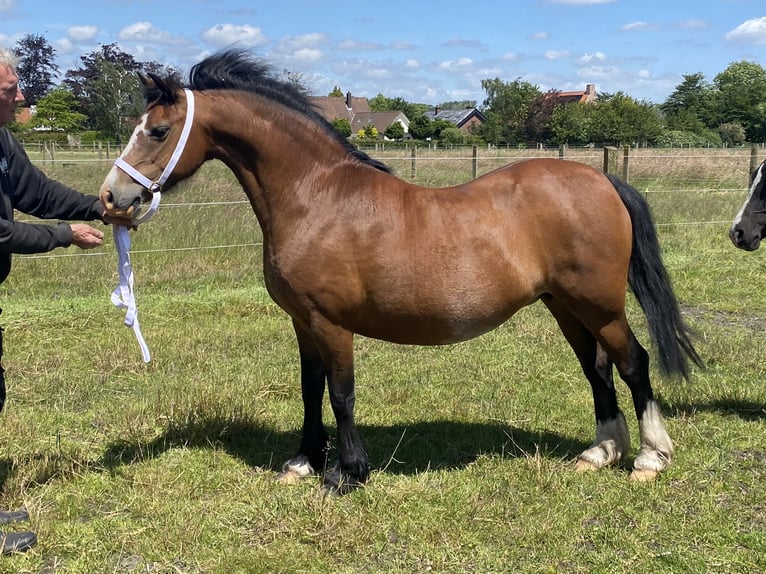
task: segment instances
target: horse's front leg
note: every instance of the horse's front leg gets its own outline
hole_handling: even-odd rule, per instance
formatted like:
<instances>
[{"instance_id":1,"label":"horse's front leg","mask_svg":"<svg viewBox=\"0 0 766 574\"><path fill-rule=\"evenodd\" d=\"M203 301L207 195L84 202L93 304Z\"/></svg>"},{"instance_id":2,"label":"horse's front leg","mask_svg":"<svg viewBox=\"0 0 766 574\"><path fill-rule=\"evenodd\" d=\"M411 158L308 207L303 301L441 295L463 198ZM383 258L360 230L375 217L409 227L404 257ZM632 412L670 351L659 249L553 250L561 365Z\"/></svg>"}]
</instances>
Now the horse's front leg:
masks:
<instances>
[{"instance_id":1,"label":"horse's front leg","mask_svg":"<svg viewBox=\"0 0 766 574\"><path fill-rule=\"evenodd\" d=\"M325 473L324 486L328 492L341 495L349 492L366 481L369 474L368 456L356 428L354 416L355 398L355 388L353 350L353 333L335 326L325 326L319 336L321 349L325 362L329 366L328 377L328 387L332 409L336 419L337 431L338 465Z\"/></svg>"},{"instance_id":2,"label":"horse's front leg","mask_svg":"<svg viewBox=\"0 0 766 574\"><path fill-rule=\"evenodd\" d=\"M326 465L328 436L322 422L322 405L325 387L326 371L318 348L311 335L294 322L293 324L299 348L301 377L301 386L304 414L301 443L298 453L284 463L277 480L284 484L292 484L301 478L314 475L323 471Z\"/></svg>"}]
</instances>

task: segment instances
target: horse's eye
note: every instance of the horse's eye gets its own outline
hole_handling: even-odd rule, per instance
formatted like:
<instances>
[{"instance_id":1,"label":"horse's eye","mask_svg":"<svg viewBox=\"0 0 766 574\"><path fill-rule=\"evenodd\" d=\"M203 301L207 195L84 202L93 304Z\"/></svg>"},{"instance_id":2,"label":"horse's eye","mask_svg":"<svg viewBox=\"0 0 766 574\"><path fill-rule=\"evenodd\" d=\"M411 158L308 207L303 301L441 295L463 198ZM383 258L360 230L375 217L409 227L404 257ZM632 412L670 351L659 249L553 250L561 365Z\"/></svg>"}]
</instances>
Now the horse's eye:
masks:
<instances>
[{"instance_id":1,"label":"horse's eye","mask_svg":"<svg viewBox=\"0 0 766 574\"><path fill-rule=\"evenodd\" d=\"M167 136L170 130L170 126L157 126L150 129L149 136L152 138L160 141L164 140Z\"/></svg>"}]
</instances>

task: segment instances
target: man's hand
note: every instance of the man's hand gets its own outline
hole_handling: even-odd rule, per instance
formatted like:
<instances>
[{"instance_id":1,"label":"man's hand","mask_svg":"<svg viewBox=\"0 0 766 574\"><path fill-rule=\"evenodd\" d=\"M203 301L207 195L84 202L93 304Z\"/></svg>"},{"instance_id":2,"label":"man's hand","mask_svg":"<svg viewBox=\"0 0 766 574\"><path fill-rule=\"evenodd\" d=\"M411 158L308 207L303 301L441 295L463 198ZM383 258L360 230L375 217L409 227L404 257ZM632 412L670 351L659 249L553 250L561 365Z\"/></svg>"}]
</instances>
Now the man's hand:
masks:
<instances>
[{"instance_id":1,"label":"man's hand","mask_svg":"<svg viewBox=\"0 0 766 574\"><path fill-rule=\"evenodd\" d=\"M86 224L79 223L75 223L70 225L72 232L72 244L73 244L83 249L90 249L102 245L104 235L103 232Z\"/></svg>"}]
</instances>

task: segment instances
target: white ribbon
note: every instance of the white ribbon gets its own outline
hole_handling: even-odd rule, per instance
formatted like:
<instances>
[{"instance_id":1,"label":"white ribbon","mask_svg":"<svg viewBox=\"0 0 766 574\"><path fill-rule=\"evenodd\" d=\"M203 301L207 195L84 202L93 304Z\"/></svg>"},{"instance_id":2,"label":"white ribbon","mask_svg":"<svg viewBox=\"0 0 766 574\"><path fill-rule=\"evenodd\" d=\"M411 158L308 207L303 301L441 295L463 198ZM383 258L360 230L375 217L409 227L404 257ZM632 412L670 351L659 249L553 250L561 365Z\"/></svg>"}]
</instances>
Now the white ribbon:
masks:
<instances>
[{"instance_id":1,"label":"white ribbon","mask_svg":"<svg viewBox=\"0 0 766 574\"><path fill-rule=\"evenodd\" d=\"M118 253L118 270L119 285L112 291L111 300L116 307L126 310L125 324L133 330L141 350L144 362L148 363L151 359L150 352L141 332L133 288L134 278L129 253L131 245L131 241L128 227L114 224L113 229L114 242ZM159 179L153 182L120 157L115 160L114 164L147 189L152 192L152 200L149 209L137 218L131 219L134 225L144 223L150 219L158 209L161 197L161 189L171 174L182 154L192 125L194 113L194 96L191 90L185 89L187 104L187 113L182 131L173 153Z\"/></svg>"}]
</instances>

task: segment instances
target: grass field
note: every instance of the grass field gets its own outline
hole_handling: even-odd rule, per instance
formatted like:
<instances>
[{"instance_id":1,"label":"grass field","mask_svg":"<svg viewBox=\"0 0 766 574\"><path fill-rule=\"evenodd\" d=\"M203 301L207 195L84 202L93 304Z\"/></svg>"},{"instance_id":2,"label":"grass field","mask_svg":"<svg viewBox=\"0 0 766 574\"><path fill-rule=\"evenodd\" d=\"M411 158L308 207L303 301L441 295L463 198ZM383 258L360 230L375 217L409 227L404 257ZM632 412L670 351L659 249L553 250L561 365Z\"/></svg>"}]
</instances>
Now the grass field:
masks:
<instances>
[{"instance_id":1,"label":"grass field","mask_svg":"<svg viewBox=\"0 0 766 574\"><path fill-rule=\"evenodd\" d=\"M0 288L9 399L0 421L0 502L5 508L28 507L41 543L29 554L0 558L0 572L62 573L437 572L685 572L714 573L766 572L766 296L766 261L762 252L746 253L734 249L725 233L745 194L748 157L740 152L686 150L672 153L643 152L634 158L631 181L646 194L654 210L667 265L707 368L695 371L690 384L653 378L677 452L673 466L651 485L627 480L638 435L627 388L620 382L617 391L630 425L634 449L624 466L591 474L575 474L573 460L594 438L591 391L554 322L540 304L525 309L496 331L467 343L439 348L402 347L357 337L357 421L374 469L368 486L339 500L322 498L317 478L287 488L274 482L275 473L297 447L302 416L297 355L289 318L271 302L262 284L259 226L232 176L217 164L209 164L191 181L165 196L159 214L133 234L133 261L141 325L154 359L144 366L135 339L108 298L116 283L116 255L111 243L95 252L56 251L53 257L16 257L12 275ZM421 151L418 179L434 186L465 180L471 169L459 153L432 157ZM96 191L108 167L102 163L45 164L46 172L85 191ZM377 154L406 177L411 166L405 151ZM502 150L480 160L482 172L511 159ZM641 315L629 297L631 318L641 341L647 341ZM582 150L582 160L599 166L600 152Z\"/></svg>"}]
</instances>

